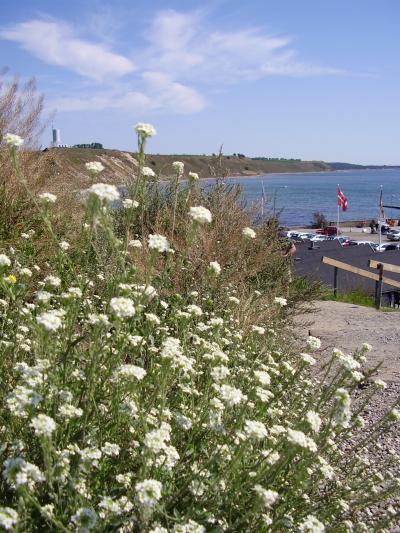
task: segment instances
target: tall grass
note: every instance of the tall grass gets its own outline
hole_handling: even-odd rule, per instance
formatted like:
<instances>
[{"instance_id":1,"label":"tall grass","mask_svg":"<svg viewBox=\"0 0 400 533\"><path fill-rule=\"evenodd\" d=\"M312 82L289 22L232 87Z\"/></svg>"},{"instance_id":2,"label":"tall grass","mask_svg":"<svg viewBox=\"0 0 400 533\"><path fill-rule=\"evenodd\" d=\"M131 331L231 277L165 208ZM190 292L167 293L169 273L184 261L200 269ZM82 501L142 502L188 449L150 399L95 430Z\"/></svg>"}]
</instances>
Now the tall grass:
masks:
<instances>
[{"instance_id":1,"label":"tall grass","mask_svg":"<svg viewBox=\"0 0 400 533\"><path fill-rule=\"evenodd\" d=\"M56 199L48 195L31 198L50 246L47 262L36 266L35 236L18 239L0 254L1 328L0 350L2 462L0 526L20 532L50 531L182 532L381 531L388 531L400 516L393 506L382 519L364 512L372 504L388 501L399 493L398 456L383 458L375 465L367 459L376 436L392 432L400 414L395 405L362 437L362 408L352 408L351 393L375 371L362 369L369 347L365 345L351 357L335 350L330 361L317 372L309 371L319 354L320 340L310 337L304 352L292 347L291 334L284 327L295 301L296 285L278 239L268 225L249 232L251 220L238 201L237 192L217 187L204 195L194 184L162 194L146 181L144 147L153 131L147 124L136 127L142 152L138 173L130 185L131 196L118 211L110 205L120 194L114 186L95 183L87 193L84 214L69 243L53 224ZM368 402L386 387L379 379L368 391ZM10 142L11 157L18 163L18 149ZM15 168L17 179L24 183L22 171Z\"/></svg>"}]
</instances>

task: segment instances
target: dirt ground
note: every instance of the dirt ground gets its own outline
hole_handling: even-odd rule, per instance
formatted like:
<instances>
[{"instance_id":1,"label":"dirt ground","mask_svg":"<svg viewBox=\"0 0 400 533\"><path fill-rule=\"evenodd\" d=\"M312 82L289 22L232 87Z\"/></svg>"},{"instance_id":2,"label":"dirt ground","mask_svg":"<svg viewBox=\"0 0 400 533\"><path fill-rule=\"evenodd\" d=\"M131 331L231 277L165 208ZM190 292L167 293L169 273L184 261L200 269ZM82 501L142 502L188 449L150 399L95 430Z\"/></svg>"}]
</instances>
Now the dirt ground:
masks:
<instances>
[{"instance_id":1,"label":"dirt ground","mask_svg":"<svg viewBox=\"0 0 400 533\"><path fill-rule=\"evenodd\" d=\"M382 312L371 308L339 302L325 301L316 302L316 313L303 315L298 318L298 333L301 338L306 338L309 331L315 336L320 338L325 353L330 352L335 346L346 353L351 353L365 342L369 343L373 349L367 355L368 366L373 366L382 361L383 363L378 372L379 377L385 381L395 383L400 383L400 312Z\"/></svg>"}]
</instances>

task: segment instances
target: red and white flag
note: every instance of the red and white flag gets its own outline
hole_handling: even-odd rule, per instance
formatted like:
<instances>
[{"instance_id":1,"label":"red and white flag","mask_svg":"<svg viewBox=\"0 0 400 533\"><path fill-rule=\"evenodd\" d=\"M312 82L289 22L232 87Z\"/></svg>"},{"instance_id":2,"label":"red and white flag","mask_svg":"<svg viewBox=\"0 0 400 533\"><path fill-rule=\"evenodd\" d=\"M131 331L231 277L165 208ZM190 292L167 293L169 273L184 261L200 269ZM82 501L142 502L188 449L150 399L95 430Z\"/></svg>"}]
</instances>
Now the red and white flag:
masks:
<instances>
[{"instance_id":1,"label":"red and white flag","mask_svg":"<svg viewBox=\"0 0 400 533\"><path fill-rule=\"evenodd\" d=\"M339 186L338 185L337 192L337 198L338 206L341 207L342 211L346 211L348 206L348 201L344 193L340 190Z\"/></svg>"}]
</instances>

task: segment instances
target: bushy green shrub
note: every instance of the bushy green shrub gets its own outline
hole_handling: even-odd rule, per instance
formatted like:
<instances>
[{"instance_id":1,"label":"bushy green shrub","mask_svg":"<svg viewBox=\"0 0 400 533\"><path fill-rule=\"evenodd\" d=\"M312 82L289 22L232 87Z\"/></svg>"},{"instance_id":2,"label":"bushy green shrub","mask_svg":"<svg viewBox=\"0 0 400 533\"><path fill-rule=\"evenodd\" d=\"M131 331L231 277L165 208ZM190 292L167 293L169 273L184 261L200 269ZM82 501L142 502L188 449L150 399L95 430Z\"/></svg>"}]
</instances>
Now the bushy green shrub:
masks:
<instances>
[{"instance_id":1,"label":"bushy green shrub","mask_svg":"<svg viewBox=\"0 0 400 533\"><path fill-rule=\"evenodd\" d=\"M395 509L378 523L366 513L363 525L359 514L371 504L391 498L399 492L398 459L395 455L368 469L368 450L376 435L391 430L400 413L394 406L366 437L355 439L363 425L362 406L352 410L351 393L374 372L361 372L368 345L351 357L335 350L331 361L312 374L316 356L293 349L283 333L288 305L283 280L290 286L288 266L283 260L273 276L259 275L255 251L269 245L263 233L242 225L227 235L215 235L216 206L211 199L208 208L191 201L197 194L194 184L178 194L177 186L165 213L149 213L143 160L121 216L110 207L120 194L114 186L96 183L87 192L85 215L74 245L61 241L51 222L57 199L48 193L35 200L55 252L44 272L31 263L35 238L21 240L0 255L1 326L0 356L1 444L0 525L19 531L107 531L161 533L321 531L388 531L397 518ZM141 153L152 128L141 124L138 129ZM206 254L211 240L221 238L220 256ZM309 337L307 350L319 353L319 339ZM223 247L230 238L236 256L230 260ZM386 385L378 380L372 387L369 400ZM241 272L229 272L240 259L244 262ZM16 148L10 140L12 154L16 157ZM147 231L151 220L155 231Z\"/></svg>"}]
</instances>

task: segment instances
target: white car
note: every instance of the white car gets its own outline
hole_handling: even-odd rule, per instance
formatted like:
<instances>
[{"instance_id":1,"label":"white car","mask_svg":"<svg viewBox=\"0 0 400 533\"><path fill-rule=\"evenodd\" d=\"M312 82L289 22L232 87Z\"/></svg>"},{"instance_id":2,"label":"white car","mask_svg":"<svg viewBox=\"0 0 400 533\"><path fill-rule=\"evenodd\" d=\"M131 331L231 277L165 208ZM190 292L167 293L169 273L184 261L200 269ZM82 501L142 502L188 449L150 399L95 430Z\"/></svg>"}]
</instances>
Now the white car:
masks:
<instances>
[{"instance_id":1,"label":"white car","mask_svg":"<svg viewBox=\"0 0 400 533\"><path fill-rule=\"evenodd\" d=\"M380 245L378 245L376 246L375 251L381 252L393 250L400 250L400 244L390 243L384 243Z\"/></svg>"},{"instance_id":2,"label":"white car","mask_svg":"<svg viewBox=\"0 0 400 533\"><path fill-rule=\"evenodd\" d=\"M326 236L316 234L318 235L316 235L310 239L313 242L320 242L325 241L327 240Z\"/></svg>"},{"instance_id":3,"label":"white car","mask_svg":"<svg viewBox=\"0 0 400 533\"><path fill-rule=\"evenodd\" d=\"M387 240L395 241L400 240L400 230L392 229L386 233Z\"/></svg>"},{"instance_id":4,"label":"white car","mask_svg":"<svg viewBox=\"0 0 400 533\"><path fill-rule=\"evenodd\" d=\"M313 233L300 233L297 238L300 240L304 241L311 240L316 237L317 237L317 234Z\"/></svg>"}]
</instances>

